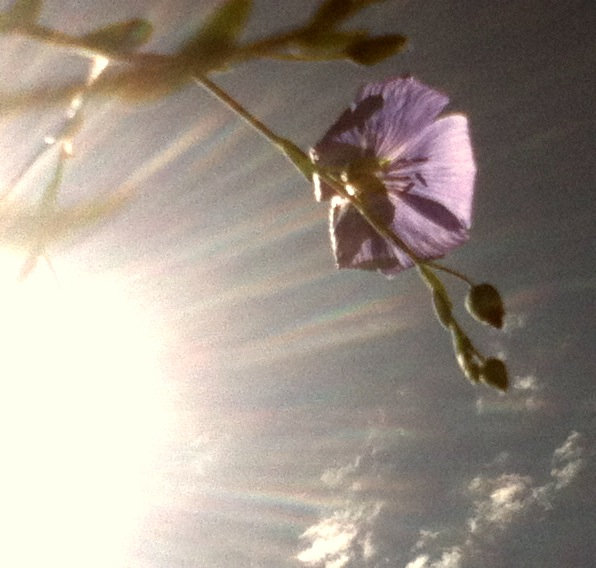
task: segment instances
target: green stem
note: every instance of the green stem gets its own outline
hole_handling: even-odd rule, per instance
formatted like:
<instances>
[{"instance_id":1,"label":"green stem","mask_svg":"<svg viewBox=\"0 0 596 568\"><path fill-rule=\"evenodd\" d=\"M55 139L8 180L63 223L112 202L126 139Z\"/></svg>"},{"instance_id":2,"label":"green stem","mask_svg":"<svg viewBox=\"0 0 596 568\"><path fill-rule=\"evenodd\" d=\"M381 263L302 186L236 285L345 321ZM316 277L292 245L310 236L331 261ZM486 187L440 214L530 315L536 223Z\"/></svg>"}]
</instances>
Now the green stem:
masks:
<instances>
[{"instance_id":1,"label":"green stem","mask_svg":"<svg viewBox=\"0 0 596 568\"><path fill-rule=\"evenodd\" d=\"M249 112L225 91L218 86L204 75L195 75L191 78L198 84L203 87L225 104L253 128L261 134L269 141L279 148L284 146L285 140L274 132L261 121Z\"/></svg>"},{"instance_id":2,"label":"green stem","mask_svg":"<svg viewBox=\"0 0 596 568\"><path fill-rule=\"evenodd\" d=\"M366 208L358 198L347 191L343 182L337 179L325 170L312 163L308 155L290 141L278 135L253 115L226 92L205 76L196 74L192 79L207 90L225 104L293 161L296 166L306 175L306 169L312 174L316 173L342 197L349 201L375 230L381 236L403 250L417 266L423 262L394 232L386 228L384 224L371 213Z\"/></svg>"},{"instance_id":3,"label":"green stem","mask_svg":"<svg viewBox=\"0 0 596 568\"><path fill-rule=\"evenodd\" d=\"M424 263L433 268L447 273L463 281L471 287L475 286L474 285L473 281L463 274L455 270L448 267L442 265L434 261L427 261Z\"/></svg>"}]
</instances>

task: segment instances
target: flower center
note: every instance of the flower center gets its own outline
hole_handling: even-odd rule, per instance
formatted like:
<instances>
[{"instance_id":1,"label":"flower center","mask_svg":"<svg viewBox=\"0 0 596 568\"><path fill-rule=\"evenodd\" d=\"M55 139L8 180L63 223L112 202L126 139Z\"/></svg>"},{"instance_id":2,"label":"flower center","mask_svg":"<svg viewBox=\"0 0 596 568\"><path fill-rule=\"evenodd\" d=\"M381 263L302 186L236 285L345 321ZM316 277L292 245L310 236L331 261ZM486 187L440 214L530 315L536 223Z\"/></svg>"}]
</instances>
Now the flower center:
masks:
<instances>
[{"instance_id":1,"label":"flower center","mask_svg":"<svg viewBox=\"0 0 596 568\"><path fill-rule=\"evenodd\" d=\"M355 196L359 195L375 193L380 194L386 193L386 188L380 178L384 168L384 162L378 158L372 157L362 157L350 162L345 170L342 174L342 179L346 184L347 191Z\"/></svg>"},{"instance_id":2,"label":"flower center","mask_svg":"<svg viewBox=\"0 0 596 568\"><path fill-rule=\"evenodd\" d=\"M400 171L428 161L428 158L422 157L421 158L401 159L394 161L390 166L392 172L384 174L384 180L391 184L392 189L407 193L418 183L428 188L426 180L420 172L412 170L408 173L399 174Z\"/></svg>"}]
</instances>

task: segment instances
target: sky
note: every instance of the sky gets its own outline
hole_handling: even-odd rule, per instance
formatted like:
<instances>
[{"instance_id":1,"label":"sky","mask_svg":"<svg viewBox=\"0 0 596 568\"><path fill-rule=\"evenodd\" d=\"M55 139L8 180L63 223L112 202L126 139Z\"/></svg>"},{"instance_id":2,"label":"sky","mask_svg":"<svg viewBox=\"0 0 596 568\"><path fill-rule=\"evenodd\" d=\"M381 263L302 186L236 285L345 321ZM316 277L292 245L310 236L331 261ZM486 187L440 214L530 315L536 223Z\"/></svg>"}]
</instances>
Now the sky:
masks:
<instances>
[{"instance_id":1,"label":"sky","mask_svg":"<svg viewBox=\"0 0 596 568\"><path fill-rule=\"evenodd\" d=\"M596 227L594 223L596 8L589 0L458 0L390 0L363 12L349 25L409 36L408 50L372 68L349 64L252 61L212 78L273 129L305 149L316 143L364 83L407 73L450 95L449 111L467 114L478 169L471 240L448 256L448 264L479 282L490 282L500 290L508 310L503 331L491 330L465 316L463 284L446 279L463 325L482 350L506 359L512 385L506 394L466 381L456 366L449 336L435 320L427 290L413 270L389 280L376 273L335 270L329 242L326 205L315 203L310 185L267 142L196 84L145 105L100 98L86 104L60 194L65 203L112 192L128 183L138 190L127 210L93 229L69 235L49 250L53 272L42 262L23 285L13 282L25 255L4 222L0 252L1 285L0 444L4 465L0 477L0 563L20 568L38 566L140 568L503 568L590 568L595 558L596 491L595 296ZM135 17L149 18L156 30L146 50L172 52L219 3L154 1L74 3L46 0L42 23L76 35L114 21ZM80 56L12 36L0 38L1 93L85 77L89 66ZM1 185L6 187L64 122L66 109L53 107L0 116ZM302 22L318 3L313 0L255 0L247 39ZM51 165L52 153L28 170L16 193L26 203L35 199Z\"/></svg>"}]
</instances>

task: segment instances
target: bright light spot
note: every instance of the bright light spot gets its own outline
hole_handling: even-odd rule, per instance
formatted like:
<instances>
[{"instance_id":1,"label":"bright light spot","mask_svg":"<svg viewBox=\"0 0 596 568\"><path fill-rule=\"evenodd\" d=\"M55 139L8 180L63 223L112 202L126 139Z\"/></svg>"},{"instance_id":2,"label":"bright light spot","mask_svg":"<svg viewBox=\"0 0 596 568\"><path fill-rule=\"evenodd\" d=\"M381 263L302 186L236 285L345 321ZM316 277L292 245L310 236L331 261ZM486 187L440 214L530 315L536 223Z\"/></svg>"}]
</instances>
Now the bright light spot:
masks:
<instances>
[{"instance_id":1,"label":"bright light spot","mask_svg":"<svg viewBox=\"0 0 596 568\"><path fill-rule=\"evenodd\" d=\"M81 277L63 279L59 268L59 284L43 262L21 286L14 283L22 258L0 253L0 512L0 565L15 568L38 568L43 565L64 568L116 568L127 565L127 549L152 499L157 499L155 467L158 451L171 426L171 413L165 384L159 370L160 339L154 324L138 299L127 298L118 282Z\"/></svg>"},{"instance_id":2,"label":"bright light spot","mask_svg":"<svg viewBox=\"0 0 596 568\"><path fill-rule=\"evenodd\" d=\"M110 62L109 58L103 56L97 55L93 57L91 66L89 74L87 80L87 85L91 85L101 74L107 67Z\"/></svg>"}]
</instances>

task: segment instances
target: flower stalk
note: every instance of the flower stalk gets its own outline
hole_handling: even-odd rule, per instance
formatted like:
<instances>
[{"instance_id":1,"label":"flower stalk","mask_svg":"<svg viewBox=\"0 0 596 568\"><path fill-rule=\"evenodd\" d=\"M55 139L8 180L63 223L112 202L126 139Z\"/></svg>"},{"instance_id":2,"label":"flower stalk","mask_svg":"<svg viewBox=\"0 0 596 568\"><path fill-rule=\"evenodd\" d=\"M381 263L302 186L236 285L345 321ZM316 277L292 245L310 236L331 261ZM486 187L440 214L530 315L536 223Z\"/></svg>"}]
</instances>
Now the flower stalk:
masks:
<instances>
[{"instance_id":1,"label":"flower stalk","mask_svg":"<svg viewBox=\"0 0 596 568\"><path fill-rule=\"evenodd\" d=\"M349 202L380 236L405 252L413 262L422 278L431 292L437 317L440 322L452 335L454 350L458 364L466 377L476 384L482 379L489 385L502 390L507 390L507 380L506 369L500 360L484 357L472 343L452 313L452 303L446 290L436 271L445 272L465 282L471 290L475 289L472 280L460 272L432 261L419 258L403 240L370 210L366 206L359 197L348 190L345 182L327 168L314 163L306 153L289 140L278 135L214 82L204 75L194 75L193 80L227 106L289 159L305 176L310 182L315 174L340 196ZM492 369L498 366L498 373ZM498 374L497 379L491 377Z\"/></svg>"}]
</instances>

